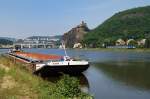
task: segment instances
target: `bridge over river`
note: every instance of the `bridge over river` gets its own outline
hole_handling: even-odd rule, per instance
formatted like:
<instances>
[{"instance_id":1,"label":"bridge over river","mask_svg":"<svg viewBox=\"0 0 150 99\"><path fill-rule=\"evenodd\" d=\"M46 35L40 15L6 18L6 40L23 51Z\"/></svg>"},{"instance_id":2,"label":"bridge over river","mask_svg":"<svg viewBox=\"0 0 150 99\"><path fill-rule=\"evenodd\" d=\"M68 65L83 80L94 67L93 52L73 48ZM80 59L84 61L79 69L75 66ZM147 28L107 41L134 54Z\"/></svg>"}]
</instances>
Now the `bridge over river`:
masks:
<instances>
[{"instance_id":1,"label":"bridge over river","mask_svg":"<svg viewBox=\"0 0 150 99\"><path fill-rule=\"evenodd\" d=\"M22 49L23 48L54 48L56 46L52 43L44 44L42 43L37 43L39 44L35 43L37 44L32 43L34 44L30 43L32 44L19 43L15 43L14 46L14 47L18 47Z\"/></svg>"}]
</instances>

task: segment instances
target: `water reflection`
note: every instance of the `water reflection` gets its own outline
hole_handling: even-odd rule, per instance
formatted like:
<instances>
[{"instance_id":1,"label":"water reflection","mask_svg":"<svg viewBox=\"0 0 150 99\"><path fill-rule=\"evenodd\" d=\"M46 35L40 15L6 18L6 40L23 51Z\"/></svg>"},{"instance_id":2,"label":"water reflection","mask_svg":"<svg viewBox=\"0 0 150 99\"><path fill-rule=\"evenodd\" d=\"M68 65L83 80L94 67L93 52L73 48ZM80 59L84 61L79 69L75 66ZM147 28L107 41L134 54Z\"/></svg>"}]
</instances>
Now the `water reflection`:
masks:
<instances>
[{"instance_id":1,"label":"water reflection","mask_svg":"<svg viewBox=\"0 0 150 99\"><path fill-rule=\"evenodd\" d=\"M133 87L134 87L141 90L150 90L150 81L149 77L150 73L150 65L149 67L150 62L108 62L110 63L106 62L108 63L97 63L95 64L97 67L98 68L106 75L110 78L116 81L118 81L126 85L126 86Z\"/></svg>"}]
</instances>

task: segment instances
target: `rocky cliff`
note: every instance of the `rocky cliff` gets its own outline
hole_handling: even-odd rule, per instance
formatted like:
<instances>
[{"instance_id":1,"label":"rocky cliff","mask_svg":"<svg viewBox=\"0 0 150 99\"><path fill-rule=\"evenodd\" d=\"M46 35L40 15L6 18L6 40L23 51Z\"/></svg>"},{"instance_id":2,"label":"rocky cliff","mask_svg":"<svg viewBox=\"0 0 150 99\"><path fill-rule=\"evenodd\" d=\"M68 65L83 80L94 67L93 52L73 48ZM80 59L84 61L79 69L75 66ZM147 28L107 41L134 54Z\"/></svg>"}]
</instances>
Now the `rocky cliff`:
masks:
<instances>
[{"instance_id":1,"label":"rocky cliff","mask_svg":"<svg viewBox=\"0 0 150 99\"><path fill-rule=\"evenodd\" d=\"M73 48L74 44L79 43L82 41L85 34L90 31L89 28L88 28L86 23L82 21L83 22L79 25L71 29L71 30L66 33L65 32L62 38L62 39L64 42L66 46L66 47Z\"/></svg>"}]
</instances>

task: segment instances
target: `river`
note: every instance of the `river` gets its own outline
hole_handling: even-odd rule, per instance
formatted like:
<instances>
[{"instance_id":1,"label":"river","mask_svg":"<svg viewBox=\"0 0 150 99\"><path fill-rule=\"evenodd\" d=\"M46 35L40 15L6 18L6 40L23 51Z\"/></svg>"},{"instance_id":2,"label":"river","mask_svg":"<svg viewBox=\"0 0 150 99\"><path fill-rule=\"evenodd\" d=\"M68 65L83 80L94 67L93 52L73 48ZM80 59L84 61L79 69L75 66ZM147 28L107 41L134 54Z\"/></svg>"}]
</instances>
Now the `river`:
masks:
<instances>
[{"instance_id":1,"label":"river","mask_svg":"<svg viewBox=\"0 0 150 99\"><path fill-rule=\"evenodd\" d=\"M103 51L73 50L67 50L68 55L74 57L85 59L90 61L90 66L87 71L83 72L82 82L84 86L85 90L83 91L87 91L92 95L93 95L95 99L150 99L150 76L149 78L150 72L150 52L122 51ZM64 55L64 51L60 49L25 49L25 51L42 53L49 54L53 54ZM8 50L0 49L0 54Z\"/></svg>"}]
</instances>

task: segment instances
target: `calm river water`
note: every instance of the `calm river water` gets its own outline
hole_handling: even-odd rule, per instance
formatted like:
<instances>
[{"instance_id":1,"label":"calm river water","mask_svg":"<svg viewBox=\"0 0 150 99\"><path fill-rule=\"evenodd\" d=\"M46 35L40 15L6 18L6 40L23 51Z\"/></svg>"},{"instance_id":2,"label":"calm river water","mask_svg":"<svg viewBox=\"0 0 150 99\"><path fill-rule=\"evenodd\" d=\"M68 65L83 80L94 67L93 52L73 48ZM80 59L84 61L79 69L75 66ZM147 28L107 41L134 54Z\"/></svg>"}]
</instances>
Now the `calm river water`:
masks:
<instances>
[{"instance_id":1,"label":"calm river water","mask_svg":"<svg viewBox=\"0 0 150 99\"><path fill-rule=\"evenodd\" d=\"M68 55L70 56L89 60L91 64L88 70L84 72L81 78L83 87L84 85L83 91L87 91L95 97L95 99L150 99L150 52L143 52L123 51L96 51L76 50L67 50ZM31 52L35 52L49 54L53 54L64 55L64 51L60 49L24 49L27 51ZM1 49L0 52L5 52L6 50Z\"/></svg>"}]
</instances>

